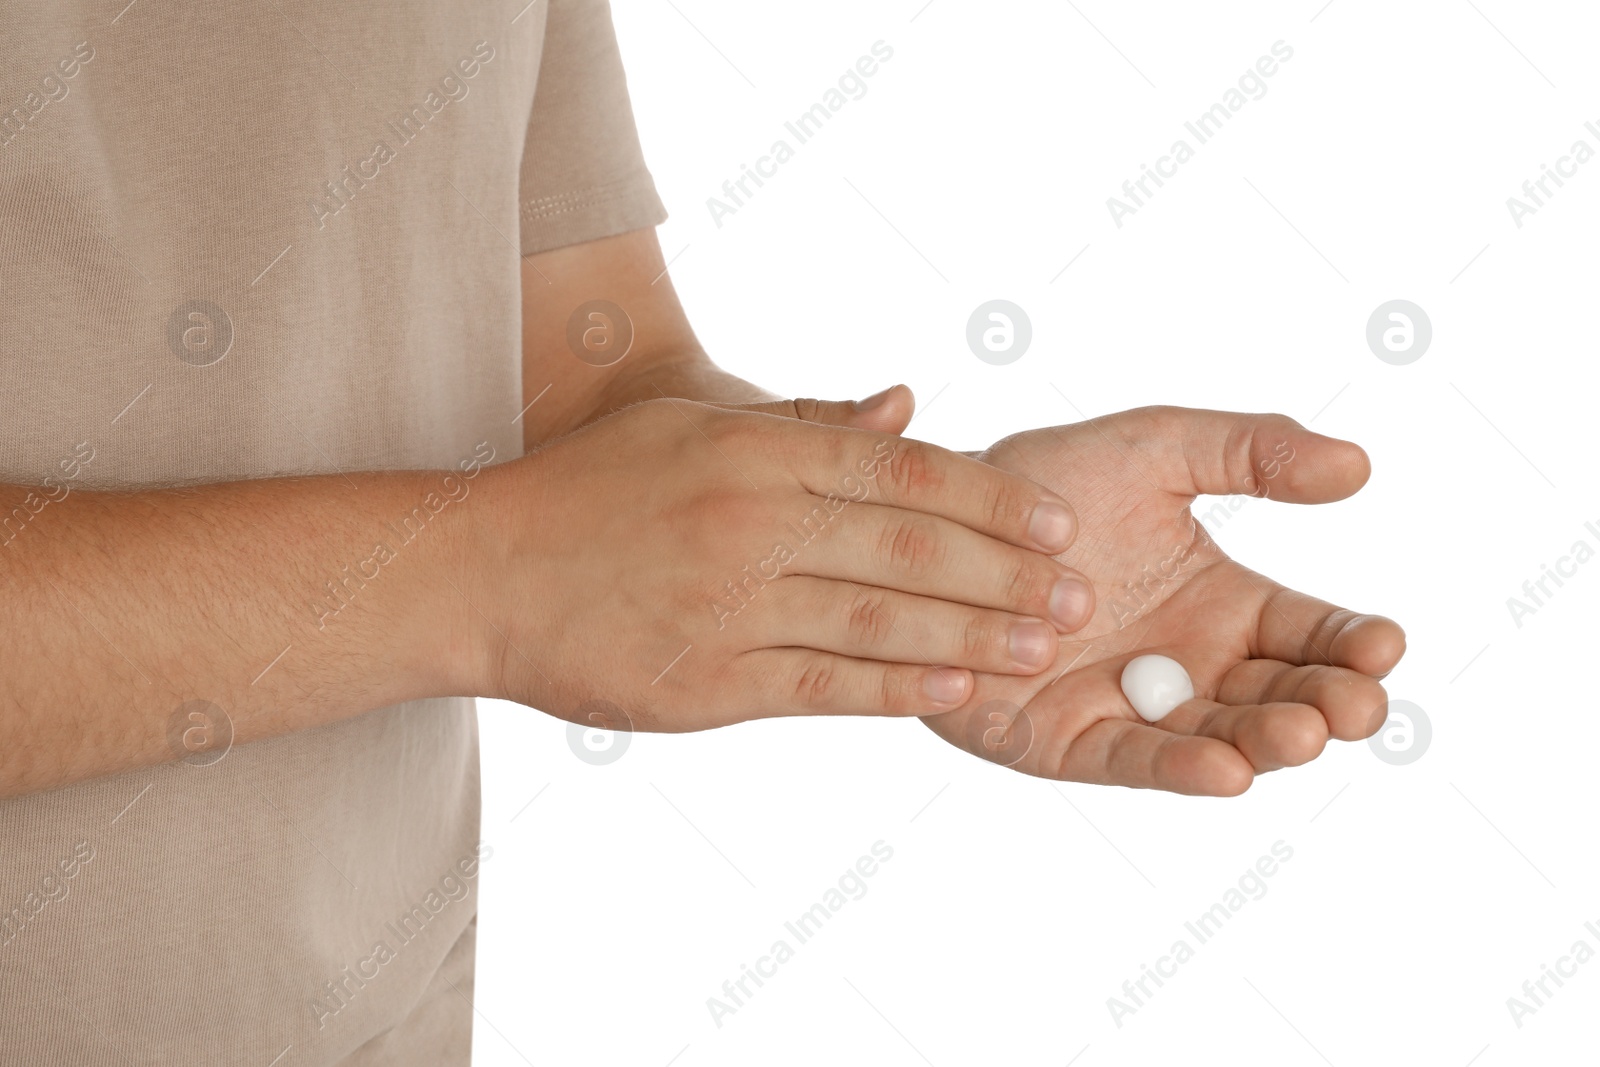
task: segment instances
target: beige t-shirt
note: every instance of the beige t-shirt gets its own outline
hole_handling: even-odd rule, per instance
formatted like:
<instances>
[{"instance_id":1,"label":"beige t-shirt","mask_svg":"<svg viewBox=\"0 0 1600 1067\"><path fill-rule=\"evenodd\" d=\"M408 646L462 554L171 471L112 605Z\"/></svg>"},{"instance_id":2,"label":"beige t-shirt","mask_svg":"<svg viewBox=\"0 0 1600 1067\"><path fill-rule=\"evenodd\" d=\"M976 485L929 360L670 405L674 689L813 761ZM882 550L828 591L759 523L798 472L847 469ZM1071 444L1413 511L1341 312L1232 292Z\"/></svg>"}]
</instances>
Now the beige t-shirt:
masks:
<instances>
[{"instance_id":1,"label":"beige t-shirt","mask_svg":"<svg viewBox=\"0 0 1600 1067\"><path fill-rule=\"evenodd\" d=\"M521 453L520 255L657 224L665 215L642 160L605 0L394 0L384 5L173 0L51 0L0 6L0 481L96 489L383 468L453 468L488 442L500 461ZM173 763L0 803L0 1061L9 1064L463 1065L469 1053L477 879L493 865L494 829L480 833L476 723L471 700L412 702L231 751L216 764Z\"/></svg>"}]
</instances>

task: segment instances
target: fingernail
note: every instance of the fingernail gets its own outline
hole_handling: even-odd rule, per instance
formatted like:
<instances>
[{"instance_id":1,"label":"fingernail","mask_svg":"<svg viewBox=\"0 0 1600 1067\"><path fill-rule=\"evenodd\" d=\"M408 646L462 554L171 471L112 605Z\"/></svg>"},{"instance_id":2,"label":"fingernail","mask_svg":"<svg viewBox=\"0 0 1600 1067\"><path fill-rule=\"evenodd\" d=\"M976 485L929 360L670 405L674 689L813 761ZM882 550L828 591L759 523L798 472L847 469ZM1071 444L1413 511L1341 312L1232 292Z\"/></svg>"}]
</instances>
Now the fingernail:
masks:
<instances>
[{"instance_id":1,"label":"fingernail","mask_svg":"<svg viewBox=\"0 0 1600 1067\"><path fill-rule=\"evenodd\" d=\"M872 410L882 405L893 390L892 386L864 399L853 402L854 407L860 411Z\"/></svg>"},{"instance_id":2,"label":"fingernail","mask_svg":"<svg viewBox=\"0 0 1600 1067\"><path fill-rule=\"evenodd\" d=\"M925 674L923 686L925 694L934 704L957 704L965 697L968 683L966 673L962 671L934 669Z\"/></svg>"},{"instance_id":3,"label":"fingernail","mask_svg":"<svg viewBox=\"0 0 1600 1067\"><path fill-rule=\"evenodd\" d=\"M1075 629L1087 620L1092 601L1092 593L1083 582L1072 578L1058 580L1053 588L1049 604L1051 616L1058 626L1068 629Z\"/></svg>"},{"instance_id":4,"label":"fingernail","mask_svg":"<svg viewBox=\"0 0 1600 1067\"><path fill-rule=\"evenodd\" d=\"M1060 646L1058 636L1050 626L1040 620L1027 620L1011 625L1008 635L1008 650L1016 665L1031 668L1041 667L1048 663Z\"/></svg>"},{"instance_id":5,"label":"fingernail","mask_svg":"<svg viewBox=\"0 0 1600 1067\"><path fill-rule=\"evenodd\" d=\"M1061 551L1069 545L1073 534L1073 521L1071 513L1063 506L1050 502L1043 502L1036 506L1031 515L1029 533L1036 543L1051 551Z\"/></svg>"}]
</instances>

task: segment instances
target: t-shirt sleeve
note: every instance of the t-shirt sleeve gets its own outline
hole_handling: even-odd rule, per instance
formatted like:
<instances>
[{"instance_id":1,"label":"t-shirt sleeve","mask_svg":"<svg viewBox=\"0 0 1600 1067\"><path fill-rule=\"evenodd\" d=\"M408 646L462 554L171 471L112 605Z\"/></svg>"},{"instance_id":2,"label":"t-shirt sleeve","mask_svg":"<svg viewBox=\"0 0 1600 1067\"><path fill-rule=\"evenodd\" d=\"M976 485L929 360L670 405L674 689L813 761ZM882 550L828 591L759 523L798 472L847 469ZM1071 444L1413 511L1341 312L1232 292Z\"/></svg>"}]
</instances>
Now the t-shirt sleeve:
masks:
<instances>
[{"instance_id":1,"label":"t-shirt sleeve","mask_svg":"<svg viewBox=\"0 0 1600 1067\"><path fill-rule=\"evenodd\" d=\"M545 42L520 173L519 214L522 255L526 255L660 224L668 216L643 159L608 0L549 0Z\"/></svg>"}]
</instances>

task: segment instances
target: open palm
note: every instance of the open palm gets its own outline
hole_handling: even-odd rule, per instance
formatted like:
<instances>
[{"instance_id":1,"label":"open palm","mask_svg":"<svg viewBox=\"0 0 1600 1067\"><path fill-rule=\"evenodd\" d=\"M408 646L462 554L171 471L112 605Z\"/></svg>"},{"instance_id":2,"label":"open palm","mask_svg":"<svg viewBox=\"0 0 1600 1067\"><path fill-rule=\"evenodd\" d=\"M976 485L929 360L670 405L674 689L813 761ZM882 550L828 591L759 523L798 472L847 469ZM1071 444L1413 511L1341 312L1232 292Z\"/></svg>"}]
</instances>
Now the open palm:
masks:
<instances>
[{"instance_id":1,"label":"open palm","mask_svg":"<svg viewBox=\"0 0 1600 1067\"><path fill-rule=\"evenodd\" d=\"M1366 483L1368 459L1358 446L1313 433L1286 417L1160 407L1134 410L1073 425L1028 431L997 442L977 457L1046 485L1073 503L1080 521L1077 542L1059 558L1088 576L1098 602L1090 623L1062 639L1056 663L1037 676L978 675L972 698L961 709L923 718L938 735L975 754L1043 777L1210 795L1236 795L1248 788L1255 774L1307 762L1319 755L1329 737L1357 741L1381 727L1387 698L1380 682L1404 654L1404 634L1393 620L1349 611L1279 585L1229 559L1189 510L1197 494L1245 494L1298 503L1319 503L1346 498ZM1152 652L1170 656L1188 669L1197 696L1154 725L1139 719L1120 691L1121 670L1133 656Z\"/></svg>"}]
</instances>

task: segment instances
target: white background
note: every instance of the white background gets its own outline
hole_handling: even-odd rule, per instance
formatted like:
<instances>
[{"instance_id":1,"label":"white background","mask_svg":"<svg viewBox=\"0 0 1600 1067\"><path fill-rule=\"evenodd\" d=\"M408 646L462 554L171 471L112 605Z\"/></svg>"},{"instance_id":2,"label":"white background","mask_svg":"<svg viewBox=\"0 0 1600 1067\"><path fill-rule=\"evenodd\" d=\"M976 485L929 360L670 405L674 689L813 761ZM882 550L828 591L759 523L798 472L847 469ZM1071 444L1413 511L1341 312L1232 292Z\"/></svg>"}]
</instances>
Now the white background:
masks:
<instances>
[{"instance_id":1,"label":"white background","mask_svg":"<svg viewBox=\"0 0 1600 1067\"><path fill-rule=\"evenodd\" d=\"M1478 1L1159 4L841 0L784 5L712 0L617 0L615 13L646 153L672 217L660 232L676 281L707 348L732 370L790 396L857 397L905 380L926 406L911 434L951 447L978 448L1014 430L1157 403L1285 413L1368 448L1375 476L1358 498L1310 510L1253 500L1214 532L1231 554L1286 583L1404 624L1410 649L1388 689L1426 710L1434 740L1416 763L1392 767L1365 745L1334 742L1314 765L1265 776L1238 800L1197 799L1035 780L971 758L912 721L780 720L689 736L636 735L618 762L592 767L568 749L566 724L512 704L482 704L485 863L479 936L477 1062L644 1065L848 1064L1503 1064L1592 1062L1600 960L1587 964L1518 1028L1505 1002L1581 938L1600 951L1600 865L1596 861L1594 645L1600 559L1585 566L1519 628L1505 603L1600 522L1593 467L1594 258L1600 160L1588 164L1519 229L1505 202L1600 121L1595 12L1586 5ZM856 99L719 230L704 204L881 39L895 51ZM1295 51L1254 99L1119 230L1105 204L1280 39ZM894 858L738 1012L715 1026L705 1002L758 957L879 839ZM1294 850L1266 887L1120 1028L1106 1002L1159 957L1278 840ZM1408 367L1378 361L1363 337L1372 309L1395 297L1416 301L1433 320L1433 347ZM963 338L972 308L1000 296L1028 310L1034 345L1008 367L980 363Z\"/></svg>"}]
</instances>

